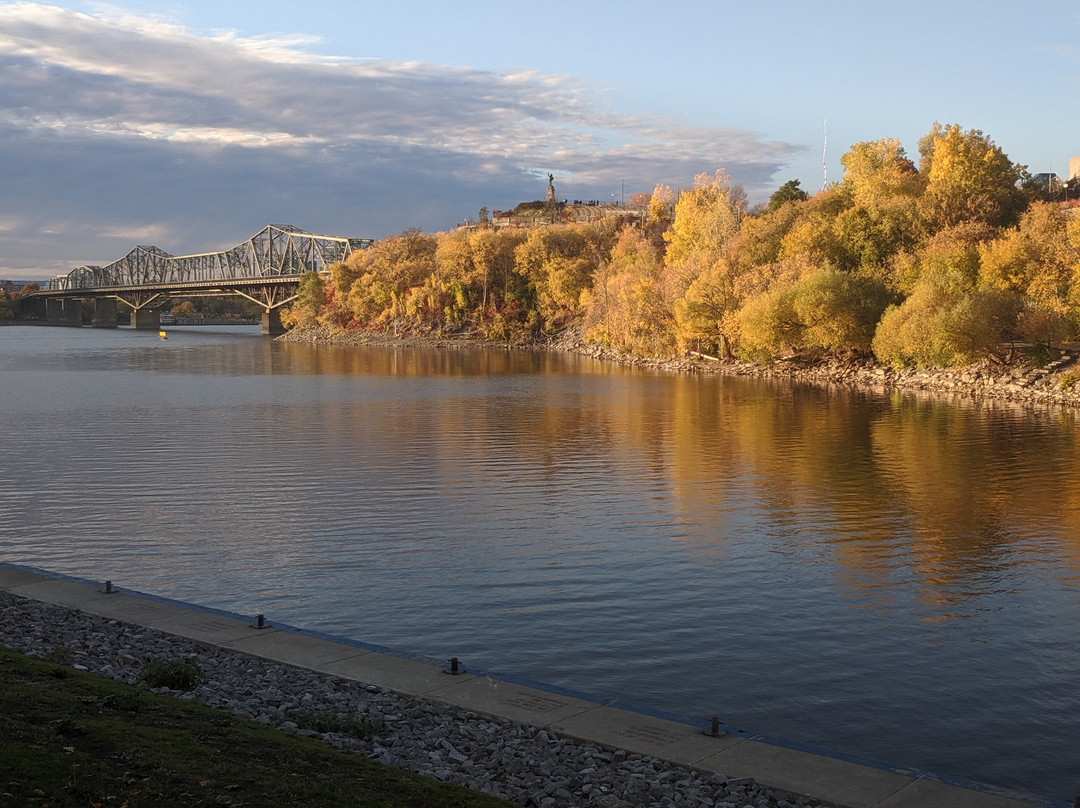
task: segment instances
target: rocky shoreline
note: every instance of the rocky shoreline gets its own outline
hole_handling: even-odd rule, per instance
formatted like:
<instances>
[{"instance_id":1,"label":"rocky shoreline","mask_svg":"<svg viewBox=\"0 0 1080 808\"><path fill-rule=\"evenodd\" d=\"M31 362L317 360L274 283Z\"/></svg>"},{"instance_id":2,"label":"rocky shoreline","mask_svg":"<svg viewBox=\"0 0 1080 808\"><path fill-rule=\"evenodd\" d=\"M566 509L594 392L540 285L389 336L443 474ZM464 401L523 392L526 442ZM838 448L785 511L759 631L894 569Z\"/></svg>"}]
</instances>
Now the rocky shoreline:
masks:
<instances>
[{"instance_id":1,"label":"rocky shoreline","mask_svg":"<svg viewBox=\"0 0 1080 808\"><path fill-rule=\"evenodd\" d=\"M1005 359L987 360L962 368L894 369L860 357L833 358L817 361L782 360L766 365L694 355L656 359L623 355L583 341L579 329L568 329L547 343L522 346L505 346L461 336L438 337L396 336L357 331L333 332L326 329L313 329L303 332L291 332L280 338L286 341L326 344L392 347L434 347L442 349L519 347L572 352L625 365L670 372L725 375L783 379L883 393L894 392L927 394L955 401L995 401L1042 407L1080 408L1080 350L1072 347L1057 349L1045 364L1036 365L1023 350L1009 351Z\"/></svg>"},{"instance_id":2,"label":"rocky shoreline","mask_svg":"<svg viewBox=\"0 0 1080 808\"><path fill-rule=\"evenodd\" d=\"M193 700L290 732L317 737L335 747L440 780L464 784L524 807L592 806L596 808L628 808L632 806L694 806L698 808L815 808L823 803L767 789L748 778L729 778L679 767L654 758L561 738L553 732L427 700L404 697L384 689L212 647L150 629L0 592L0 645L142 687L138 675L149 660L197 658L204 679L192 692L155 690ZM360 721L376 729L368 738L301 728L303 716L330 716Z\"/></svg>"}]
</instances>

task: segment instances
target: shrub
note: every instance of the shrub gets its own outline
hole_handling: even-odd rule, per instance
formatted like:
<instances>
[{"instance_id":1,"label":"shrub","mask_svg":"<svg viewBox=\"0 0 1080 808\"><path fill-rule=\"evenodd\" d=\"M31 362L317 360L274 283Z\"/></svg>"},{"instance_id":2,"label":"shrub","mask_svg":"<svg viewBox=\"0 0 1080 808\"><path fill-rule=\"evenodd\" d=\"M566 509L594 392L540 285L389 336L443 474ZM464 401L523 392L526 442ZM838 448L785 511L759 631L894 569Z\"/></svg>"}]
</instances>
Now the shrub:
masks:
<instances>
[{"instance_id":1,"label":"shrub","mask_svg":"<svg viewBox=\"0 0 1080 808\"><path fill-rule=\"evenodd\" d=\"M356 716L343 713L289 713L287 717L302 729L306 729L321 733L336 733L361 740L366 740L379 734L385 730L385 724L380 720L372 722L366 721Z\"/></svg>"},{"instance_id":2,"label":"shrub","mask_svg":"<svg viewBox=\"0 0 1080 808\"><path fill-rule=\"evenodd\" d=\"M965 365L995 352L1007 334L1015 328L1018 302L1014 296L994 290L957 291L930 280L920 281L912 295L900 305L887 309L879 324L872 343L873 351L880 361L898 367L913 365L922 367Z\"/></svg>"},{"instance_id":3,"label":"shrub","mask_svg":"<svg viewBox=\"0 0 1080 808\"><path fill-rule=\"evenodd\" d=\"M203 672L195 656L183 659L177 660L169 660L161 658L152 659L144 666L139 675L139 679L146 682L152 688L164 687L173 690L188 691L192 690L202 681Z\"/></svg>"}]
</instances>

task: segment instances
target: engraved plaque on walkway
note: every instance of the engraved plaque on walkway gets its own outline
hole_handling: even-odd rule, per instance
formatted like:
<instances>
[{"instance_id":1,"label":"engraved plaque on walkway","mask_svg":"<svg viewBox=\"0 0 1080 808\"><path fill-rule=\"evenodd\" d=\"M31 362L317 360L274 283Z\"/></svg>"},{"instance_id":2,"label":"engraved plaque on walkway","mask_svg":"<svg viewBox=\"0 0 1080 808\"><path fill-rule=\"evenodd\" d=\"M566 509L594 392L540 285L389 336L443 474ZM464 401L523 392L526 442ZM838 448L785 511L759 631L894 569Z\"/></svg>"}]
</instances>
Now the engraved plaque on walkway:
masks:
<instances>
[{"instance_id":1,"label":"engraved plaque on walkway","mask_svg":"<svg viewBox=\"0 0 1080 808\"><path fill-rule=\"evenodd\" d=\"M662 746L670 745L678 742L683 736L678 733L653 725L631 725L625 728L613 730L613 734L634 740L646 742Z\"/></svg>"},{"instance_id":2,"label":"engraved plaque on walkway","mask_svg":"<svg viewBox=\"0 0 1080 808\"><path fill-rule=\"evenodd\" d=\"M506 699L505 703L530 712L539 713L549 713L566 707L567 703L556 698L540 695L520 693Z\"/></svg>"},{"instance_id":3,"label":"engraved plaque on walkway","mask_svg":"<svg viewBox=\"0 0 1080 808\"><path fill-rule=\"evenodd\" d=\"M235 624L221 619L208 618L187 623L189 627L203 631L212 632L227 630L235 627Z\"/></svg>"}]
</instances>

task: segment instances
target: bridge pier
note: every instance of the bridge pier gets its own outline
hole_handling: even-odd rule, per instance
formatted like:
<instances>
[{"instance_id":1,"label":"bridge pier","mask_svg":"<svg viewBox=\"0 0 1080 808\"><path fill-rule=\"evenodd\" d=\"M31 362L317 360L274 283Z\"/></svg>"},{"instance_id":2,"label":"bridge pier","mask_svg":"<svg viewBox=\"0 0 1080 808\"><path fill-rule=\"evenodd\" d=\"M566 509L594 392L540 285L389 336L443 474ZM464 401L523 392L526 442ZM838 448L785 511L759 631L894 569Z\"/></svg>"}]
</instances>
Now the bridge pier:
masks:
<instances>
[{"instance_id":1,"label":"bridge pier","mask_svg":"<svg viewBox=\"0 0 1080 808\"><path fill-rule=\"evenodd\" d=\"M97 328L115 328L118 324L118 308L116 298L95 298L86 302L90 305L90 326Z\"/></svg>"},{"instance_id":2,"label":"bridge pier","mask_svg":"<svg viewBox=\"0 0 1080 808\"><path fill-rule=\"evenodd\" d=\"M262 326L261 331L262 335L271 336L276 336L284 334L287 330L282 323L280 309L275 308L264 311L261 321Z\"/></svg>"},{"instance_id":3,"label":"bridge pier","mask_svg":"<svg viewBox=\"0 0 1080 808\"><path fill-rule=\"evenodd\" d=\"M72 298L51 298L46 300L45 320L49 324L71 326L82 326L82 301Z\"/></svg>"},{"instance_id":4,"label":"bridge pier","mask_svg":"<svg viewBox=\"0 0 1080 808\"><path fill-rule=\"evenodd\" d=\"M130 327L134 329L153 330L160 330L160 313L157 309L143 308L132 309L130 316Z\"/></svg>"}]
</instances>

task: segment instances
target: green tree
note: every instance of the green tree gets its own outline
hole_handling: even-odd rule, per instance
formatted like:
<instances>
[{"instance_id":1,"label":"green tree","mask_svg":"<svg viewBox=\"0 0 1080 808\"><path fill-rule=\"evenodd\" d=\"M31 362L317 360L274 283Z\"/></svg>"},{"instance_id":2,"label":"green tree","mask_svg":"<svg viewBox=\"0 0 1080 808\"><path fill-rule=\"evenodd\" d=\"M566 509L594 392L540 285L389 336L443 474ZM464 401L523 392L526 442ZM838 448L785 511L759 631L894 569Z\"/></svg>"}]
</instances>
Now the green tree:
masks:
<instances>
[{"instance_id":1,"label":"green tree","mask_svg":"<svg viewBox=\"0 0 1080 808\"><path fill-rule=\"evenodd\" d=\"M297 298L290 310L291 320L294 328L307 329L312 328L318 324L318 317L327 301L327 284L317 272L307 272L299 277L297 291Z\"/></svg>"},{"instance_id":2,"label":"green tree","mask_svg":"<svg viewBox=\"0 0 1080 808\"><path fill-rule=\"evenodd\" d=\"M771 195L766 210L773 211L790 202L798 202L805 201L808 197L807 193L800 188L800 179L793 179L786 182L776 191Z\"/></svg>"}]
</instances>

